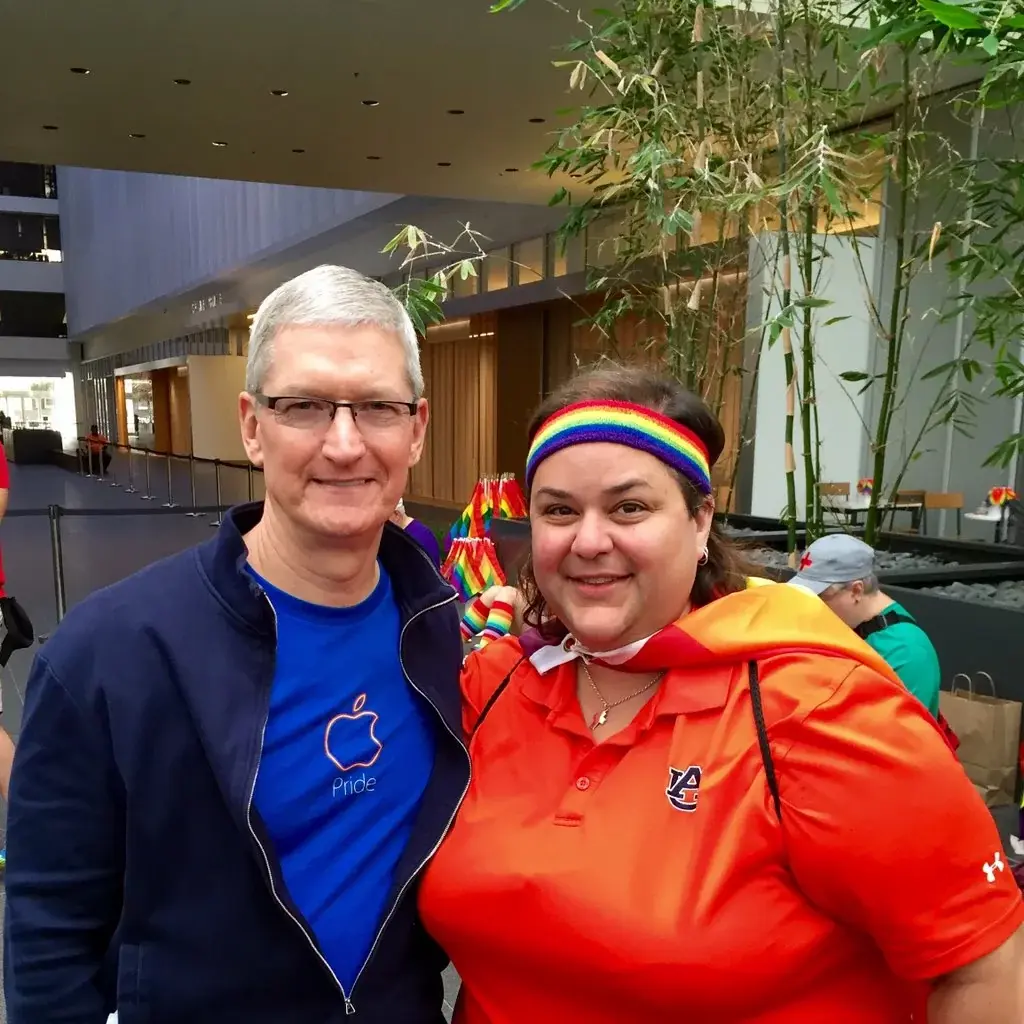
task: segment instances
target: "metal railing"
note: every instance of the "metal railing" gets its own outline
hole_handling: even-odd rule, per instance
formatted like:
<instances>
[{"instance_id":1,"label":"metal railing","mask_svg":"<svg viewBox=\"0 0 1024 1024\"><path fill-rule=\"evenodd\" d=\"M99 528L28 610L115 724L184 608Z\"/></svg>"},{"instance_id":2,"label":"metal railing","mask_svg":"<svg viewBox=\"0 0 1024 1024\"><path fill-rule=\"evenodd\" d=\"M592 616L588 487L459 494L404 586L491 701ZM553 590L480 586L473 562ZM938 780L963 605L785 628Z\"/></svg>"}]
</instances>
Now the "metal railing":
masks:
<instances>
[{"instance_id":1,"label":"metal railing","mask_svg":"<svg viewBox=\"0 0 1024 1024\"><path fill-rule=\"evenodd\" d=\"M64 525L67 520L95 517L164 517L188 515L177 507L121 508L73 508L52 504L44 508L19 509L9 510L3 519L8 520L37 519L43 517L47 519L55 612L58 623L65 615L68 607L68 591L65 564L65 544ZM218 522L231 505L195 506L193 511L196 516L215 515Z\"/></svg>"},{"instance_id":2,"label":"metal railing","mask_svg":"<svg viewBox=\"0 0 1024 1024\"><path fill-rule=\"evenodd\" d=\"M181 489L175 494L175 464L187 466L187 481L186 516L199 517L210 513L201 510L197 492L197 467L213 467L213 501L205 503L207 508L218 508L225 505L225 476L230 475L236 479L240 474L245 473L244 497L239 494L227 502L228 506L243 500L254 501L263 489L256 484L257 476L262 477L262 470L247 462L200 457L190 453L177 453L124 444L109 443L100 448L89 443L87 439L80 437L76 455L79 475L102 482L131 494L138 493L142 501L155 501L162 496L154 492L154 476L162 474L164 479L162 507L168 509L181 507ZM125 464L124 479L119 476L120 465L116 471L113 456L108 467L104 458L105 450L123 455ZM152 464L154 459L163 460L163 467L154 474ZM210 526L219 526L222 518L219 512Z\"/></svg>"}]
</instances>

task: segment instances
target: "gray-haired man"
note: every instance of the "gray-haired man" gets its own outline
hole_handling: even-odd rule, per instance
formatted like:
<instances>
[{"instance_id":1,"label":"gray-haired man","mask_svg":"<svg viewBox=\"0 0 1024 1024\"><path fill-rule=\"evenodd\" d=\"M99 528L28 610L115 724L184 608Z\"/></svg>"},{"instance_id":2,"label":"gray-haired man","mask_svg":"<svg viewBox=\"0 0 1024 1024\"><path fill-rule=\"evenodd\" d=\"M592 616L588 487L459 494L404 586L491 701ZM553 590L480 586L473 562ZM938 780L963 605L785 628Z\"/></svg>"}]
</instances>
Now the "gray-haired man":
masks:
<instances>
[{"instance_id":1,"label":"gray-haired man","mask_svg":"<svg viewBox=\"0 0 1024 1024\"><path fill-rule=\"evenodd\" d=\"M41 652L32 674L11 789L6 934L6 991L10 1024L100 1023L116 1008L120 1024L260 1022L432 1024L442 1021L441 954L416 921L415 896L419 872L442 840L468 784L469 760L461 738L457 681L461 655L455 597L417 543L388 521L422 449L428 417L415 334L406 314L386 288L342 267L321 267L283 285L263 302L252 325L246 389L239 399L240 428L249 457L265 473L266 501L233 510L213 540L148 568L76 606Z\"/></svg>"}]
</instances>

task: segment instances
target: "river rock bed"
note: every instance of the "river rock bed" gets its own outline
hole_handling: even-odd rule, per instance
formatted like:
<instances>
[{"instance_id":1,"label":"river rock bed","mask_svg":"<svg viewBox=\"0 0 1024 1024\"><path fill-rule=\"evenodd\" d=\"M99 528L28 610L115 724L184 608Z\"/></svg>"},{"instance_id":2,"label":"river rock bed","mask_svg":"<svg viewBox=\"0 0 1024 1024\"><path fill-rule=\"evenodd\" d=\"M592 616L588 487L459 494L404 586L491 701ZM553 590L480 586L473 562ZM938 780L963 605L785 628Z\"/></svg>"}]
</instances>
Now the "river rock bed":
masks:
<instances>
[{"instance_id":1,"label":"river rock bed","mask_svg":"<svg viewBox=\"0 0 1024 1024\"><path fill-rule=\"evenodd\" d=\"M876 564L878 572L903 572L954 567L961 564L955 560L944 558L933 554L914 552L896 552L878 551L876 555ZM775 568L786 568L789 564L787 552L767 548L752 548L745 552L748 558L755 563Z\"/></svg>"},{"instance_id":2,"label":"river rock bed","mask_svg":"<svg viewBox=\"0 0 1024 1024\"><path fill-rule=\"evenodd\" d=\"M922 592L951 597L962 600L1004 607L1016 610L1024 611L1024 581L1009 580L996 583L973 582L967 583L957 581L946 585L921 588Z\"/></svg>"}]
</instances>

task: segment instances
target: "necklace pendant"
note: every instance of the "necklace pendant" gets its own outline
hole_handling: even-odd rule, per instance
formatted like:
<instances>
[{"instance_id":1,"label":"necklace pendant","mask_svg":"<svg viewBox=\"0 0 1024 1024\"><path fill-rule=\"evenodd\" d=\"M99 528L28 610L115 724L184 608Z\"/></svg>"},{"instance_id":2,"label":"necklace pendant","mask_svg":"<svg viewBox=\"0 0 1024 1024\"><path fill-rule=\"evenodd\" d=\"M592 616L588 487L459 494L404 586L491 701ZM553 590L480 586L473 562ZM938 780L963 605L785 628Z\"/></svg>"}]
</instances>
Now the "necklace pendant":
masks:
<instances>
[{"instance_id":1,"label":"necklace pendant","mask_svg":"<svg viewBox=\"0 0 1024 1024\"><path fill-rule=\"evenodd\" d=\"M604 709L592 719L591 726L592 729L602 726L606 723L608 716L608 708Z\"/></svg>"}]
</instances>

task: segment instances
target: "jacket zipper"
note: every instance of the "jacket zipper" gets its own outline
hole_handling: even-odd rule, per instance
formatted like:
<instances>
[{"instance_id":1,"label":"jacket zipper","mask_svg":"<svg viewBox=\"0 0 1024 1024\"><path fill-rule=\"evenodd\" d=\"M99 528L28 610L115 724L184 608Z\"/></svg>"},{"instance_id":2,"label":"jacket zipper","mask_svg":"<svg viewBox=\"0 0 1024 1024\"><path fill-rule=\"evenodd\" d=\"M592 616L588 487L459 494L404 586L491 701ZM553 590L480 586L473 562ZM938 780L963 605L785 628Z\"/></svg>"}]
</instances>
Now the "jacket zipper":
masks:
<instances>
[{"instance_id":1,"label":"jacket zipper","mask_svg":"<svg viewBox=\"0 0 1024 1024\"><path fill-rule=\"evenodd\" d=\"M269 857L252 826L251 813L255 787L262 760L262 753L269 716L269 701L268 709L263 721L260 736L260 748L247 802L246 819L250 834L263 858L273 898L288 917L302 933L313 951L332 977L343 998L346 1017L356 1014L355 1007L333 969L318 948L314 940L302 923L288 908L278 894ZM469 788L472 762L464 789L446 825L434 846L416 869L403 884L376 935L369 951L358 971L352 986L353 992L382 935L409 885L434 855L446 836ZM413 682L405 668L401 653L405 629L417 618L457 599L454 593L450 597L416 613L402 627L399 640L399 660L404 676L409 684L438 715L445 727L464 751L469 763L469 752L464 742L449 726L433 703ZM260 589L261 594L268 603L274 619L276 645L278 622L276 610L264 591Z\"/></svg>"},{"instance_id":2,"label":"jacket zipper","mask_svg":"<svg viewBox=\"0 0 1024 1024\"><path fill-rule=\"evenodd\" d=\"M355 1009L338 977L322 952L317 949L312 937L307 931L278 894L278 889L273 882L273 871L270 865L270 860L253 827L253 797L256 792L256 780L259 776L259 769L263 761L263 744L266 738L266 727L270 717L270 702L268 699L262 727L259 736L259 753L256 758L256 769L253 773L252 783L249 787L249 801L246 807L246 822L249 826L249 833L263 857L263 862L266 867L266 876L270 883L270 894L304 936L309 946L334 980L342 997L345 1001L345 1015L355 1014ZM275 647L278 642L278 613L263 589L259 587L259 592L270 608L270 612L273 616L273 637Z\"/></svg>"},{"instance_id":3,"label":"jacket zipper","mask_svg":"<svg viewBox=\"0 0 1024 1024\"><path fill-rule=\"evenodd\" d=\"M399 661L404 675L408 683L438 715L447 730L466 755L468 771L465 785L446 824L434 845L417 867L404 882L378 930L370 949L353 982L353 991L371 958L383 934L409 886L432 858L446 837L469 789L472 776L472 766L468 748L462 738L453 731L433 703L415 684L406 670L402 656L402 647L407 627L420 616L458 600L454 591L451 596L418 612L408 619L400 631L399 644ZM355 1013L355 1008L346 1000L346 1013Z\"/></svg>"}]
</instances>

